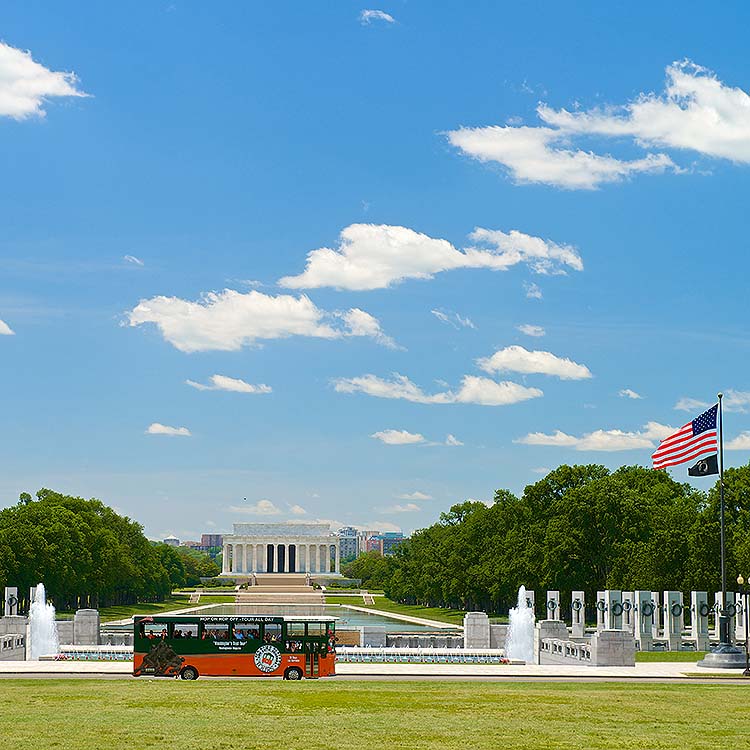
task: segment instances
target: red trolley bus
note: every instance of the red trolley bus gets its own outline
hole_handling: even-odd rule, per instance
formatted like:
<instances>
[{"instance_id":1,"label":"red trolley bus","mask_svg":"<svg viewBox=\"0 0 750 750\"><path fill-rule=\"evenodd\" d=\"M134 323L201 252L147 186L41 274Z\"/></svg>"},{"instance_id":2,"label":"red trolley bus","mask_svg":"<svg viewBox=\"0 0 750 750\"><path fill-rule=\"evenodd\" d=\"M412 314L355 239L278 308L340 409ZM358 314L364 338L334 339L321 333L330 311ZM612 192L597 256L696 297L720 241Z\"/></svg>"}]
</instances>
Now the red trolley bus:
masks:
<instances>
[{"instance_id":1,"label":"red trolley bus","mask_svg":"<svg viewBox=\"0 0 750 750\"><path fill-rule=\"evenodd\" d=\"M157 616L135 616L134 621L134 675L169 676L192 681L200 676L238 676L281 677L292 680L335 675L335 618L249 615L215 616L161 615Z\"/></svg>"}]
</instances>

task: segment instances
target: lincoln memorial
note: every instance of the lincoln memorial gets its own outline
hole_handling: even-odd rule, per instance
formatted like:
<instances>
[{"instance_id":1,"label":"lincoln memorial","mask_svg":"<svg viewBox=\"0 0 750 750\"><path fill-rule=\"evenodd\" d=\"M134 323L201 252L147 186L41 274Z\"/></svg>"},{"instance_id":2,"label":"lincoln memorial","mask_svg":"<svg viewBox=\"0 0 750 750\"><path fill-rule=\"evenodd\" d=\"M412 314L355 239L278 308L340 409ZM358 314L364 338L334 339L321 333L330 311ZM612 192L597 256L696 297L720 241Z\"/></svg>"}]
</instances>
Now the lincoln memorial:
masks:
<instances>
[{"instance_id":1,"label":"lincoln memorial","mask_svg":"<svg viewBox=\"0 0 750 750\"><path fill-rule=\"evenodd\" d=\"M330 526L324 523L234 523L233 533L223 536L222 576L247 575L254 573L339 573L340 554L338 537L331 533Z\"/></svg>"}]
</instances>

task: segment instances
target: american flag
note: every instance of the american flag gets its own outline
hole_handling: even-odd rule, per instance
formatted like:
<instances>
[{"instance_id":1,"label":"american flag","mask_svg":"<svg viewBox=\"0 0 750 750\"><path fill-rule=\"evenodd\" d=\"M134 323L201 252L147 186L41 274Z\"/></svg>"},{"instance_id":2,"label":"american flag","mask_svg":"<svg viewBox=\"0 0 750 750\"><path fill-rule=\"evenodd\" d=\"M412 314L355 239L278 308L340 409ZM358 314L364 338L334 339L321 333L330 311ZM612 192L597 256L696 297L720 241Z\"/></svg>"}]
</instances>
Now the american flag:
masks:
<instances>
[{"instance_id":1,"label":"american flag","mask_svg":"<svg viewBox=\"0 0 750 750\"><path fill-rule=\"evenodd\" d=\"M694 460L700 456L717 452L717 418L718 404L716 404L671 435L662 441L652 456L653 465L654 469L661 469Z\"/></svg>"}]
</instances>

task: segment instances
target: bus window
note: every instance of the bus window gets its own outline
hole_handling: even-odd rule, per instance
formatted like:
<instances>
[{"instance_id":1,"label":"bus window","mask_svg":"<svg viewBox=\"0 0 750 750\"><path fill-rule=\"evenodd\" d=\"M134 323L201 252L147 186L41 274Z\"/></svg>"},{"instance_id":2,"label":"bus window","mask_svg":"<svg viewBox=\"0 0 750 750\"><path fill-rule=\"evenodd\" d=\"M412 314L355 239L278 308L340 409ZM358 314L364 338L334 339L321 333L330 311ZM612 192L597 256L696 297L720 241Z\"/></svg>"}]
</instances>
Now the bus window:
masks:
<instances>
[{"instance_id":1,"label":"bus window","mask_svg":"<svg viewBox=\"0 0 750 750\"><path fill-rule=\"evenodd\" d=\"M224 641L229 639L229 627L227 623L215 623L211 622L204 624L204 629L202 638L207 640Z\"/></svg>"},{"instance_id":2,"label":"bus window","mask_svg":"<svg viewBox=\"0 0 750 750\"><path fill-rule=\"evenodd\" d=\"M191 639L198 637L198 623L175 623L173 626L173 633L172 637L176 639L178 638Z\"/></svg>"},{"instance_id":3,"label":"bus window","mask_svg":"<svg viewBox=\"0 0 750 750\"><path fill-rule=\"evenodd\" d=\"M244 622L235 622L233 628L233 636L235 640L246 641L260 641L260 627L258 623Z\"/></svg>"},{"instance_id":4,"label":"bus window","mask_svg":"<svg viewBox=\"0 0 750 750\"><path fill-rule=\"evenodd\" d=\"M289 638L298 637L305 637L305 622L287 622L287 635Z\"/></svg>"},{"instance_id":5,"label":"bus window","mask_svg":"<svg viewBox=\"0 0 750 750\"><path fill-rule=\"evenodd\" d=\"M264 623L264 632L263 639L265 643L277 643L281 641L281 623Z\"/></svg>"},{"instance_id":6,"label":"bus window","mask_svg":"<svg viewBox=\"0 0 750 750\"><path fill-rule=\"evenodd\" d=\"M155 623L144 623L142 622L140 626L140 636L152 640L166 637L166 625Z\"/></svg>"},{"instance_id":7,"label":"bus window","mask_svg":"<svg viewBox=\"0 0 750 750\"><path fill-rule=\"evenodd\" d=\"M307 624L307 633L308 637L325 637L325 623L320 623L312 622Z\"/></svg>"}]
</instances>

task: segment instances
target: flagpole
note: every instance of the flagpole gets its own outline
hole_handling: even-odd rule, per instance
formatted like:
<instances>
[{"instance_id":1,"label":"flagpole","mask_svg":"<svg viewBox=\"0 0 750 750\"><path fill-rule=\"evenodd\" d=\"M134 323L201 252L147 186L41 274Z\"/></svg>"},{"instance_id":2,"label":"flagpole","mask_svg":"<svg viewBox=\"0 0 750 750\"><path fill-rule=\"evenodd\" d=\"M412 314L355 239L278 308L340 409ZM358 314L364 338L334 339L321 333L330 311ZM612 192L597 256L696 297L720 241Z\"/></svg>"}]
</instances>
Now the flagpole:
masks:
<instances>
[{"instance_id":1,"label":"flagpole","mask_svg":"<svg viewBox=\"0 0 750 750\"><path fill-rule=\"evenodd\" d=\"M729 619L726 613L727 600L726 581L725 529L725 505L723 475L723 410L722 405L723 393L718 393L719 429L719 473L720 495L720 531L721 565L721 583L722 599L720 615L720 644L729 644Z\"/></svg>"}]
</instances>

